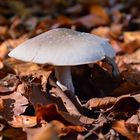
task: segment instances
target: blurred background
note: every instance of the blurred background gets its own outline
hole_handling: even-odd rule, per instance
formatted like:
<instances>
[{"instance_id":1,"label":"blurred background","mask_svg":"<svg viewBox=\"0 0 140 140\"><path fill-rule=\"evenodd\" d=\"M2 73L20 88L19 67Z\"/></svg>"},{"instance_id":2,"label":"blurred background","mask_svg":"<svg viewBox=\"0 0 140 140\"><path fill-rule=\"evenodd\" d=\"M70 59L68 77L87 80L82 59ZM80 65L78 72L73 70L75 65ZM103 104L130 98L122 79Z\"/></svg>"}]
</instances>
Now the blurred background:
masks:
<instances>
[{"instance_id":1,"label":"blurred background","mask_svg":"<svg viewBox=\"0 0 140 140\"><path fill-rule=\"evenodd\" d=\"M0 78L4 77L2 73L3 73L3 69L5 64L16 65L11 58L10 61L7 53L24 41L41 33L49 30L55 28L62 27L71 28L80 31L88 32L89 33L98 35L107 39L112 45L112 46L118 55L127 54L132 54L136 52L140 47L140 10L139 12L140 4L140 0L79 0L0 0L0 71L1 75ZM120 68L121 63L116 60ZM120 69L121 73L125 68ZM139 62L139 59L135 61Z\"/></svg>"}]
</instances>

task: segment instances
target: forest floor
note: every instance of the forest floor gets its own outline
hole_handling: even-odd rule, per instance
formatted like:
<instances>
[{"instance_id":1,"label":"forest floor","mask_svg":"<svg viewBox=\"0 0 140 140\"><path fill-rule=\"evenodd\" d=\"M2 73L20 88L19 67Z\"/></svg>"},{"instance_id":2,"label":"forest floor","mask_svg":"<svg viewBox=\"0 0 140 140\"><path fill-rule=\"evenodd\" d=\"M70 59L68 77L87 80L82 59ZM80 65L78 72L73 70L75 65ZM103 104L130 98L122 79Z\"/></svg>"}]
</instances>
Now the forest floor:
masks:
<instances>
[{"instance_id":1,"label":"forest floor","mask_svg":"<svg viewBox=\"0 0 140 140\"><path fill-rule=\"evenodd\" d=\"M73 0L69 1L65 0L33 0L29 1L15 0L8 0L4 1L0 0L0 140L47 140L92 140L96 139L109 140L140 140L140 112L139 108L140 102L140 16L139 12L140 2L137 0L124 1L114 0L105 1L93 0L86 1L82 0ZM115 61L120 71L120 81L117 81L113 78L112 73L113 69L104 61L100 61L94 64L94 68L87 65L73 66L72 72L73 81L77 97L70 92L72 91L67 91L63 92L56 84L54 74L54 67L49 65L41 65L17 60L8 56L8 53L23 42L44 32L56 28L67 28L74 29L78 31L94 34L106 38L112 46L116 53Z\"/></svg>"}]
</instances>

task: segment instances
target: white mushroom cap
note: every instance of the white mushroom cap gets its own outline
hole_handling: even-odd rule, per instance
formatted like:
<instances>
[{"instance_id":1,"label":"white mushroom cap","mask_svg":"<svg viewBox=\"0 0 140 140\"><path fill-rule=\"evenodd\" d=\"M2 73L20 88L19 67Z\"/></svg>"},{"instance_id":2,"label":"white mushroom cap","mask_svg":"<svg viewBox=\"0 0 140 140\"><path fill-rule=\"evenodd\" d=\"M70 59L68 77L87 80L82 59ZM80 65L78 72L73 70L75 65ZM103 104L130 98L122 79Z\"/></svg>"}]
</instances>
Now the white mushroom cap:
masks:
<instances>
[{"instance_id":1,"label":"white mushroom cap","mask_svg":"<svg viewBox=\"0 0 140 140\"><path fill-rule=\"evenodd\" d=\"M92 63L104 59L106 55L107 56L110 57L114 57L115 53L113 49L110 44L106 40L102 38L92 34L75 31L71 29L61 28L56 28L58 29L53 29L26 41L22 44L20 45L9 53L9 56L24 61L32 62L42 64L46 64L46 63L58 66L71 65L76 65Z\"/></svg>"}]
</instances>

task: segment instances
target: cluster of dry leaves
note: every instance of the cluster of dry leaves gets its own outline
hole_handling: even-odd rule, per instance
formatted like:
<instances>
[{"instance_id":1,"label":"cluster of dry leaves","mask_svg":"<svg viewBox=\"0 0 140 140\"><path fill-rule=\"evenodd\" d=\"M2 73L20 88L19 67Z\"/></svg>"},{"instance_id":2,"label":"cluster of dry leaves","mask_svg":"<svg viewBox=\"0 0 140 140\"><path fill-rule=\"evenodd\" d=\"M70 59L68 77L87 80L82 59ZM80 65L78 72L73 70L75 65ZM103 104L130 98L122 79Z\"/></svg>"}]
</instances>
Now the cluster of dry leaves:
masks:
<instances>
[{"instance_id":1,"label":"cluster of dry leaves","mask_svg":"<svg viewBox=\"0 0 140 140\"><path fill-rule=\"evenodd\" d=\"M136 0L130 0L129 2L114 0L106 0L101 3L99 0L92 1L76 0L71 1L63 0L36 0L28 1L8 0L6 1L0 1L0 139L21 140L57 140L61 139L72 140L80 140L107 139L111 140L126 139L134 140L135 139L140 139L140 112L139 108L140 100L140 22L139 7L140 3ZM8 57L8 52L24 41L43 32L58 27L66 27L98 35L107 38L117 53L116 62L120 71L121 82L117 83L111 74L112 71L109 65L105 62L97 62L92 68L87 65L73 67L72 70L73 81L77 96L76 97L68 91L64 93L56 84L52 66L35 64L22 62Z\"/></svg>"}]
</instances>

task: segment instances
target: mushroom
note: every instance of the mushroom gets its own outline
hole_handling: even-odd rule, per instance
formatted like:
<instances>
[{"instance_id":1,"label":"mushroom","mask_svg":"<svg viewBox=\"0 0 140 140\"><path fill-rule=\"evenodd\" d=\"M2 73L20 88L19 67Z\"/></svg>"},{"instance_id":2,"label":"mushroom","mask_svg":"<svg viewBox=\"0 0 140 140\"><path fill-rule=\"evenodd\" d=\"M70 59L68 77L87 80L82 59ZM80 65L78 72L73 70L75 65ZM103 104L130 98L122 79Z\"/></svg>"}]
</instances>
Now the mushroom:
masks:
<instances>
[{"instance_id":1,"label":"mushroom","mask_svg":"<svg viewBox=\"0 0 140 140\"><path fill-rule=\"evenodd\" d=\"M87 33L75 31L71 29L63 28L56 28L58 29L53 29L26 41L11 51L9 54L10 57L13 57L19 60L41 64L49 64L54 65L55 71L55 75L57 79L57 83L62 89L63 90L69 89L70 90L74 93L74 87L73 85L70 66L94 63L105 58L107 58L110 63L112 64L115 69L115 76L117 77L119 76L119 72L113 59L112 59L115 55L115 53L113 49L106 39L104 39L95 35Z\"/></svg>"}]
</instances>

